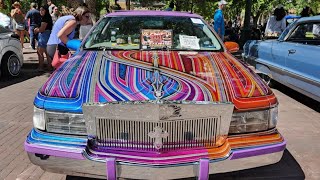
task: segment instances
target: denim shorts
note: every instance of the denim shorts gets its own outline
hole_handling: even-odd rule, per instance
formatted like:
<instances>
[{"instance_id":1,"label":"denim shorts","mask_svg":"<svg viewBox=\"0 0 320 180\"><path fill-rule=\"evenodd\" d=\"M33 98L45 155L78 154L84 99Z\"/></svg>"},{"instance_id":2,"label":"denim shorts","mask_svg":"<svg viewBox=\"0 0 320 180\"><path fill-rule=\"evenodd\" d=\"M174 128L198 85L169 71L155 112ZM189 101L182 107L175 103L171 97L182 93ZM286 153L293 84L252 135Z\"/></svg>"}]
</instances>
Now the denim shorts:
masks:
<instances>
[{"instance_id":1,"label":"denim shorts","mask_svg":"<svg viewBox=\"0 0 320 180\"><path fill-rule=\"evenodd\" d=\"M42 48L46 48L47 47L47 43L49 39L51 32L50 30L46 30L46 31L39 33L38 40L38 47Z\"/></svg>"}]
</instances>

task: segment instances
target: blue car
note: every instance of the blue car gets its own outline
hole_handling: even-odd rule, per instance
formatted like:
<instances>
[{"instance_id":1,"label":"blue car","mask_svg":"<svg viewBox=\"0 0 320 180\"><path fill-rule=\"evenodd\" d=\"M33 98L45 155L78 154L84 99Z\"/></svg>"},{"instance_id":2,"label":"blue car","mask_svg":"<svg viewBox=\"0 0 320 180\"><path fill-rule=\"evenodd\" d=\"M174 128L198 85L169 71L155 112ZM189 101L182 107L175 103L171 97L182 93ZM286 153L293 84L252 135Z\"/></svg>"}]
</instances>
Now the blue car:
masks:
<instances>
[{"instance_id":1,"label":"blue car","mask_svg":"<svg viewBox=\"0 0 320 180\"><path fill-rule=\"evenodd\" d=\"M264 78L267 83L272 79L320 102L320 21L320 16L314 16L312 17L302 18L290 24L277 40L252 40L245 43L243 57L246 62L254 66L259 74Z\"/></svg>"}]
</instances>

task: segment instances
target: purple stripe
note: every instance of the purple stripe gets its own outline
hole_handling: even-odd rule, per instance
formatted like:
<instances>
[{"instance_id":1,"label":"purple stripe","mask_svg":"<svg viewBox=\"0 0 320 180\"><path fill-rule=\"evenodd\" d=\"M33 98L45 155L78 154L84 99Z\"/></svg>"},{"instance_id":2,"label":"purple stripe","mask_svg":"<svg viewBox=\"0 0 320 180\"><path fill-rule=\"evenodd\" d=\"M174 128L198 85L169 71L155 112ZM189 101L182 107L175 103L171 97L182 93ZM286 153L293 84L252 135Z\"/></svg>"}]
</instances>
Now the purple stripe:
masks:
<instances>
[{"instance_id":1,"label":"purple stripe","mask_svg":"<svg viewBox=\"0 0 320 180\"><path fill-rule=\"evenodd\" d=\"M66 149L56 148L44 146L34 145L35 144L30 144L25 141L24 145L25 151L32 153L54 156L59 157L64 157L74 159L84 160L85 159L82 154L83 150L84 149L76 149L72 150Z\"/></svg>"},{"instance_id":2,"label":"purple stripe","mask_svg":"<svg viewBox=\"0 0 320 180\"><path fill-rule=\"evenodd\" d=\"M139 10L135 10L133 11L120 11L112 13L107 14L107 17L112 16L171 16L186 17L190 17L201 18L201 16L197 14L187 13L182 12L168 11L149 11Z\"/></svg>"},{"instance_id":3,"label":"purple stripe","mask_svg":"<svg viewBox=\"0 0 320 180\"><path fill-rule=\"evenodd\" d=\"M115 180L116 178L116 159L114 158L107 158L106 161L106 171L107 179L110 180Z\"/></svg>"},{"instance_id":4,"label":"purple stripe","mask_svg":"<svg viewBox=\"0 0 320 180\"><path fill-rule=\"evenodd\" d=\"M199 169L199 173L198 180L208 180L209 176L209 159L200 159Z\"/></svg>"},{"instance_id":5,"label":"purple stripe","mask_svg":"<svg viewBox=\"0 0 320 180\"><path fill-rule=\"evenodd\" d=\"M286 141L281 142L283 143L272 145L256 148L249 149L239 150L234 151L230 159L233 160L233 159L237 159L249 157L261 155L273 153L283 151L286 147Z\"/></svg>"}]
</instances>

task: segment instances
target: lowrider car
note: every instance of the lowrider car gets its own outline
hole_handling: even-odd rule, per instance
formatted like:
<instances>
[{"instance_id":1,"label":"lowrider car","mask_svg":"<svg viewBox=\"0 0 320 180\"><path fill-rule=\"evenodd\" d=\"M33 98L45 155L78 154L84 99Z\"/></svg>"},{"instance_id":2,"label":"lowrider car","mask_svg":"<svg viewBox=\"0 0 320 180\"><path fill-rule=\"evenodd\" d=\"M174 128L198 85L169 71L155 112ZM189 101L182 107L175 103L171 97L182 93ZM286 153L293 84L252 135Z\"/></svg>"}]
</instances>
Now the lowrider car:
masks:
<instances>
[{"instance_id":1,"label":"lowrider car","mask_svg":"<svg viewBox=\"0 0 320 180\"><path fill-rule=\"evenodd\" d=\"M0 25L0 67L1 67L0 71L0 75L12 77L18 76L21 70L21 68L23 64L23 54L21 44L18 36L9 30Z\"/></svg>"},{"instance_id":2,"label":"lowrider car","mask_svg":"<svg viewBox=\"0 0 320 180\"><path fill-rule=\"evenodd\" d=\"M320 16L313 16L315 17L302 18L290 24L277 40L248 41L244 46L244 51L243 56L248 63L253 65L257 70L265 79L268 83L272 79L320 102L320 63L319 59L320 53Z\"/></svg>"},{"instance_id":3,"label":"lowrider car","mask_svg":"<svg viewBox=\"0 0 320 180\"><path fill-rule=\"evenodd\" d=\"M77 49L77 53L59 67L41 88L35 97L34 104L33 128L25 141L25 148L31 161L45 170L58 173L113 179L117 177L135 179L172 179L196 176L200 179L208 179L209 174L234 171L276 163L280 160L286 145L286 141L276 128L278 117L278 101L274 94L261 78L243 63L232 56L229 52L238 49L231 42L224 45L212 28L199 15L179 12L157 11L121 11L105 15L91 30L81 44L76 41L67 42L68 46Z\"/></svg>"}]
</instances>

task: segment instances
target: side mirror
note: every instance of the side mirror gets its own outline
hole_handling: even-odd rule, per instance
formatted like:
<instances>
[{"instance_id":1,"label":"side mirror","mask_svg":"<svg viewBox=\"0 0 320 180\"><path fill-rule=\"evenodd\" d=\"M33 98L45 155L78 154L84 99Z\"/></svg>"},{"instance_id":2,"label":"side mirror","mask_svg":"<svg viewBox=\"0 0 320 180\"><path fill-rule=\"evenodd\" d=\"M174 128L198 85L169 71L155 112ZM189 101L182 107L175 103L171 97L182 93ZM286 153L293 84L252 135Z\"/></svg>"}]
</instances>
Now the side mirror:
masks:
<instances>
[{"instance_id":1,"label":"side mirror","mask_svg":"<svg viewBox=\"0 0 320 180\"><path fill-rule=\"evenodd\" d=\"M68 46L66 47L72 50L77 51L80 49L81 44L81 40L75 39L71 40L69 40L66 45Z\"/></svg>"},{"instance_id":2,"label":"side mirror","mask_svg":"<svg viewBox=\"0 0 320 180\"><path fill-rule=\"evenodd\" d=\"M240 51L239 50L239 45L235 42L226 42L224 43L226 48L228 52L233 53Z\"/></svg>"}]
</instances>

